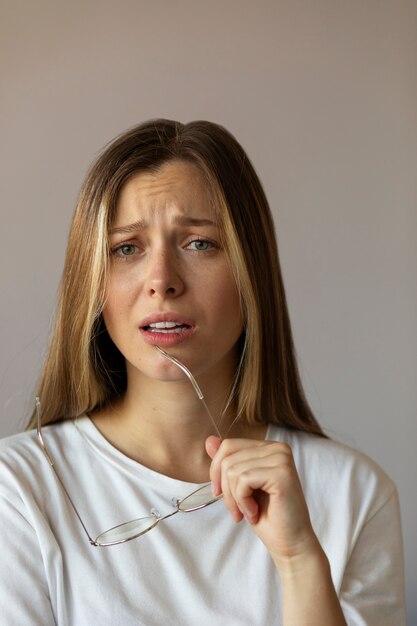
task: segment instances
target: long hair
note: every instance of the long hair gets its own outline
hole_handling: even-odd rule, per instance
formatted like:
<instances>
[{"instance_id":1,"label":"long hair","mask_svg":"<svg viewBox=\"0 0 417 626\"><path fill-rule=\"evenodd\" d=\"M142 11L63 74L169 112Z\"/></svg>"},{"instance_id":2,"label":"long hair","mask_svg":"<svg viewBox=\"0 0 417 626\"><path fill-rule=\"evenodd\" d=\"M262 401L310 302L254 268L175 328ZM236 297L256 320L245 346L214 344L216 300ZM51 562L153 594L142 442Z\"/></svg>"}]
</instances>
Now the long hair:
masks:
<instances>
[{"instance_id":1,"label":"long hair","mask_svg":"<svg viewBox=\"0 0 417 626\"><path fill-rule=\"evenodd\" d=\"M158 118L137 126L122 134L107 146L90 169L81 190L71 228L62 280L55 325L38 388L43 407L43 424L77 416L105 406L124 393L127 384L126 367L123 357L108 335L102 318L109 257L108 233L115 215L117 202L121 189L130 177L140 172L156 170L171 161L179 160L194 163L202 172L219 216L219 224L238 288L244 316L244 330L239 342L240 360L234 387L234 400L239 417L251 424L270 422L294 429L324 435L305 398L298 371L271 212L260 181L244 150L233 136L223 127L207 121L197 121L186 124ZM36 425L33 414L28 427Z\"/></svg>"}]
</instances>

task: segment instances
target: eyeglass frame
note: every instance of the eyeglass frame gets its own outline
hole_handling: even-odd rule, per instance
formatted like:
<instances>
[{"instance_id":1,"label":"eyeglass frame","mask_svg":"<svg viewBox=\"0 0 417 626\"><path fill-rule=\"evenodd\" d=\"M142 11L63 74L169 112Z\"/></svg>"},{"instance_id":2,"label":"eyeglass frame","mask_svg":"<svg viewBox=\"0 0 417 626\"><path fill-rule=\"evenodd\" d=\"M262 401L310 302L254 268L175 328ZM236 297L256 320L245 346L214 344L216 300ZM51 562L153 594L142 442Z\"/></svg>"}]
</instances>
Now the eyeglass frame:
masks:
<instances>
[{"instance_id":1,"label":"eyeglass frame","mask_svg":"<svg viewBox=\"0 0 417 626\"><path fill-rule=\"evenodd\" d=\"M212 495L208 501L193 507L181 509L181 504L189 498L211 485L211 483L206 483L197 489L182 498L173 499L173 504L177 509L163 516L160 515L155 508L151 509L151 515L121 523L97 535L96 539L93 539L88 530L67 489L56 468L56 464L45 443L42 432L41 417L41 403L38 395L35 399L37 422L37 433L38 441L45 456L64 492L86 535L91 546L100 547L108 547L128 542L145 534L157 526L158 523L180 512L186 513L201 509L223 498L222 494L216 496ZM154 516L154 523L147 528L129 537L123 539L107 542L98 542L99 537L127 524L144 519L149 519ZM218 437L223 439L215 421L205 401L204 396L196 380L187 367L174 357L165 352L161 347L155 346L165 357L176 365L186 374L204 407L210 419Z\"/></svg>"}]
</instances>

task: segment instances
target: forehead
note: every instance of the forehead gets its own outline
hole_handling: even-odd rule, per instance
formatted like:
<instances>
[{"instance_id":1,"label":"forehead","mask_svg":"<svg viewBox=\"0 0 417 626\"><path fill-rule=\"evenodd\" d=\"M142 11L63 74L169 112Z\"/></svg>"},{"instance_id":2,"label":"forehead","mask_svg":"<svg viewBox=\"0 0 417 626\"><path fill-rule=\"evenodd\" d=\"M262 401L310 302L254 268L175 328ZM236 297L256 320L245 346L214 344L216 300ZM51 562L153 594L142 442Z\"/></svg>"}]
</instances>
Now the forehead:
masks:
<instances>
[{"instance_id":1,"label":"forehead","mask_svg":"<svg viewBox=\"0 0 417 626\"><path fill-rule=\"evenodd\" d=\"M173 161L164 165L156 171L139 172L131 177L122 188L117 202L115 215L112 226L117 227L138 219L139 216L145 220L179 214L214 218L214 209L210 191L202 173L195 164L179 161Z\"/></svg>"}]
</instances>

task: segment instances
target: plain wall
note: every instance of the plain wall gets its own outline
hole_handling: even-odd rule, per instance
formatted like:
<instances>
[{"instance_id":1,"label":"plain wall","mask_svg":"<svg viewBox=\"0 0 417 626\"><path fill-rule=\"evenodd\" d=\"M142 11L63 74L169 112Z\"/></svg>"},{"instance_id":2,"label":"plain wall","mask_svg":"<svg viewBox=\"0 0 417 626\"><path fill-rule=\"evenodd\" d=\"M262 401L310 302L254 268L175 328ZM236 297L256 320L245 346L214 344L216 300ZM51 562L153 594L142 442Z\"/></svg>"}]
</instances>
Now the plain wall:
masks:
<instances>
[{"instance_id":1,"label":"plain wall","mask_svg":"<svg viewBox=\"0 0 417 626\"><path fill-rule=\"evenodd\" d=\"M0 436L22 430L32 408L34 387L47 344L73 207L86 168L106 141L128 127L146 119L163 116L184 121L209 119L227 126L244 145L263 182L273 210L302 377L313 408L329 434L370 454L394 479L399 487L404 529L410 626L417 625L416 457L417 373L417 3L412 0L303 0L209 0L106 1L2 0L0 6L0 152L1 158L0 267L1 321L0 382Z\"/></svg>"}]
</instances>

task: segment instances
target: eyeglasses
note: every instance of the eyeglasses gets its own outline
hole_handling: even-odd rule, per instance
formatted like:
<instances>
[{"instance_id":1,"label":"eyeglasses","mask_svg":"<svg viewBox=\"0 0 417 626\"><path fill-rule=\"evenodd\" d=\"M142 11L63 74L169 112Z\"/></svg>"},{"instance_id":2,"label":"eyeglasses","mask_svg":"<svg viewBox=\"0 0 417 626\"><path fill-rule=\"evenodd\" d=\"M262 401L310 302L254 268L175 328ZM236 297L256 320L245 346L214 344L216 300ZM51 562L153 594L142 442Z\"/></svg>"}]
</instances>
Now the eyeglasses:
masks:
<instances>
[{"instance_id":1,"label":"eyeglasses","mask_svg":"<svg viewBox=\"0 0 417 626\"><path fill-rule=\"evenodd\" d=\"M101 533L94 540L88 531L55 466L55 462L47 448L41 431L41 408L39 396L36 400L37 424L37 434L40 445L47 460L54 472L66 496L88 539L91 546L106 547L121 544L139 537L151 530L160 522L180 512L185 513L194 511L207 506L221 499L223 495L213 496L210 482L204 485L181 499L172 499L175 510L163 516L154 508L149 516L143 517L117 525ZM157 346L155 347L169 360L176 365L185 373L192 384L207 413L218 436L222 439L220 432L207 406L200 388L193 376L186 366Z\"/></svg>"}]
</instances>

